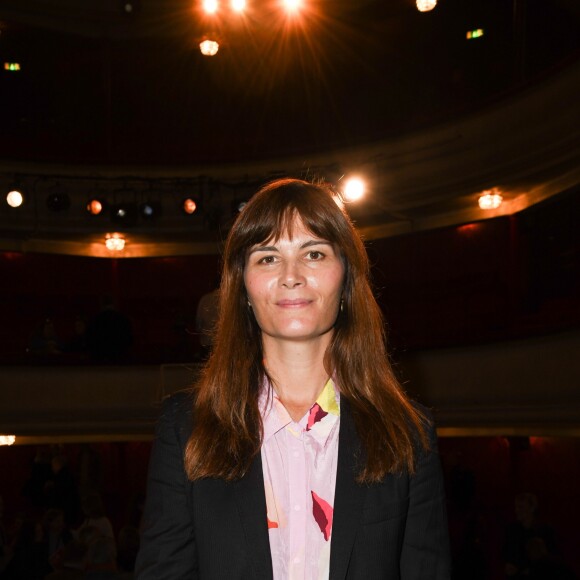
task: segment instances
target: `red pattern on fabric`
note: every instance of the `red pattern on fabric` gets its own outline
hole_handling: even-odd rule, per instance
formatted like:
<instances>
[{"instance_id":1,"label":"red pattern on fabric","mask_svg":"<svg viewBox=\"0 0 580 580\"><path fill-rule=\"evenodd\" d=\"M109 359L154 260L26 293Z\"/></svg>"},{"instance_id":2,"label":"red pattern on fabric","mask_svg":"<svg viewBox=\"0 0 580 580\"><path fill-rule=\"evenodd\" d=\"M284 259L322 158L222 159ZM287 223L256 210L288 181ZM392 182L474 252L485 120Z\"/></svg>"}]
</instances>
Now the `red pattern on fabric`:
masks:
<instances>
[{"instance_id":1,"label":"red pattern on fabric","mask_svg":"<svg viewBox=\"0 0 580 580\"><path fill-rule=\"evenodd\" d=\"M267 525L268 529L278 528L279 526L277 522L272 521L267 518Z\"/></svg>"},{"instance_id":2,"label":"red pattern on fabric","mask_svg":"<svg viewBox=\"0 0 580 580\"><path fill-rule=\"evenodd\" d=\"M316 403L311 407L306 428L307 432L312 428L314 424L318 422L324 418L329 413L322 409L318 403Z\"/></svg>"},{"instance_id":3,"label":"red pattern on fabric","mask_svg":"<svg viewBox=\"0 0 580 580\"><path fill-rule=\"evenodd\" d=\"M316 522L319 526L325 540L328 541L331 533L333 516L333 507L320 497L313 491L311 491L313 502L313 515Z\"/></svg>"}]
</instances>

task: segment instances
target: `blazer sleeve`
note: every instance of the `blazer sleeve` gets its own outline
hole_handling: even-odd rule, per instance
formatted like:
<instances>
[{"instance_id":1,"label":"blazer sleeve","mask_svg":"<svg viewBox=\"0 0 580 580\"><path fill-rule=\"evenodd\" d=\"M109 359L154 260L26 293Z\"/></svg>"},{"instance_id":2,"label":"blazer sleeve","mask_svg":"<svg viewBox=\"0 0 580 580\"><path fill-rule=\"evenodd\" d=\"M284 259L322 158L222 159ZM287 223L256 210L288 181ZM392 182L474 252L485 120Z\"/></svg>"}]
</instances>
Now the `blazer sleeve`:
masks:
<instances>
[{"instance_id":1,"label":"blazer sleeve","mask_svg":"<svg viewBox=\"0 0 580 580\"><path fill-rule=\"evenodd\" d=\"M435 429L431 425L429 433L430 449L420 455L415 473L410 479L409 504L400 564L401 580L450 580L450 555L443 479Z\"/></svg>"},{"instance_id":2,"label":"blazer sleeve","mask_svg":"<svg viewBox=\"0 0 580 580\"><path fill-rule=\"evenodd\" d=\"M162 413L158 423L150 460L147 487L147 495L141 528L141 543L135 570L137 580L195 580L199 578L196 551L190 489L191 485L185 473L183 458L185 442L189 433L186 409L187 397L180 395L164 400Z\"/></svg>"}]
</instances>

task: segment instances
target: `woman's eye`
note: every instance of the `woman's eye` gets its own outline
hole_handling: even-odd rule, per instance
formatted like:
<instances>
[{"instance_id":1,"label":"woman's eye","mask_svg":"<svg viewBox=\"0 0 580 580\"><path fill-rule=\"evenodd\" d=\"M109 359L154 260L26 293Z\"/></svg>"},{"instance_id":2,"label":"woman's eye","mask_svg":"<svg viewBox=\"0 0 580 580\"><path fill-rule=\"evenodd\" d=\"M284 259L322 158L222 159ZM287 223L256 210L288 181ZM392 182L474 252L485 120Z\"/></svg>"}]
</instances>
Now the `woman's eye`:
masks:
<instances>
[{"instance_id":1,"label":"woman's eye","mask_svg":"<svg viewBox=\"0 0 580 580\"><path fill-rule=\"evenodd\" d=\"M313 250L308 253L308 258L311 260L319 260L323 258L324 256L324 254L322 252Z\"/></svg>"},{"instance_id":2,"label":"woman's eye","mask_svg":"<svg viewBox=\"0 0 580 580\"><path fill-rule=\"evenodd\" d=\"M263 256L258 262L258 264L270 264L275 263L275 256Z\"/></svg>"}]
</instances>

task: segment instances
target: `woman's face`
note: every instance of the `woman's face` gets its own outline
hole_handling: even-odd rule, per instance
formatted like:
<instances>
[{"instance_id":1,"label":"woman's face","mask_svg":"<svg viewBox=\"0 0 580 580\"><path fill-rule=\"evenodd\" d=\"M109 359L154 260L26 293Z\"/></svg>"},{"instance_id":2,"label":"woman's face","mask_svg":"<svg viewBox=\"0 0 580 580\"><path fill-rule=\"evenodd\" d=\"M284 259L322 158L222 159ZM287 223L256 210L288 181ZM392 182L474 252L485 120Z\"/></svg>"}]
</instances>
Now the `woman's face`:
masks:
<instances>
[{"instance_id":1,"label":"woman's face","mask_svg":"<svg viewBox=\"0 0 580 580\"><path fill-rule=\"evenodd\" d=\"M265 338L283 341L308 341L330 336L338 314L344 278L344 266L336 248L327 240L321 239L305 228L300 217L295 217L293 223L293 236L291 240L285 232L276 242L270 240L250 248L246 259L244 278L247 295L255 316Z\"/></svg>"}]
</instances>

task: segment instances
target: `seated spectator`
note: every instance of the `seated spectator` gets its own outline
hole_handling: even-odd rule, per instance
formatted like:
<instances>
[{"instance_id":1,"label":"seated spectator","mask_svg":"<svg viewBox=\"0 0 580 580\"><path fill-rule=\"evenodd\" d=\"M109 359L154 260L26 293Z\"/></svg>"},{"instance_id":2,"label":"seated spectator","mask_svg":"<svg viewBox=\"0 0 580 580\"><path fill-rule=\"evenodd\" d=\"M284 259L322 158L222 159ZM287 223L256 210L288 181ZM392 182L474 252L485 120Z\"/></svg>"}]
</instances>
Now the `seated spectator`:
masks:
<instances>
[{"instance_id":1,"label":"seated spectator","mask_svg":"<svg viewBox=\"0 0 580 580\"><path fill-rule=\"evenodd\" d=\"M54 324L51 318L46 318L32 334L29 339L28 350L31 354L38 355L45 355L49 356L61 354L62 348L62 344L56 332Z\"/></svg>"},{"instance_id":2,"label":"seated spectator","mask_svg":"<svg viewBox=\"0 0 580 580\"><path fill-rule=\"evenodd\" d=\"M549 553L543 539L539 537L534 537L529 540L526 545L526 552L529 563L529 569L528 580L575 580L576 576L569 567L565 565L562 561L554 555Z\"/></svg>"},{"instance_id":3,"label":"seated spectator","mask_svg":"<svg viewBox=\"0 0 580 580\"><path fill-rule=\"evenodd\" d=\"M65 547L63 551L62 566L60 569L46 576L44 580L83 580L85 576L86 559L87 549L86 545L76 540L71 540Z\"/></svg>"},{"instance_id":4,"label":"seated spectator","mask_svg":"<svg viewBox=\"0 0 580 580\"><path fill-rule=\"evenodd\" d=\"M44 543L48 560L53 568L57 569L61 567L65 547L72 539L72 535L65 525L63 510L52 508L47 511L42 518L41 525Z\"/></svg>"},{"instance_id":5,"label":"seated spectator","mask_svg":"<svg viewBox=\"0 0 580 580\"><path fill-rule=\"evenodd\" d=\"M89 323L86 333L86 344L92 359L97 362L114 363L120 362L126 357L133 342L133 336L130 320L115 308L112 297L104 297L102 304L102 309Z\"/></svg>"},{"instance_id":6,"label":"seated spectator","mask_svg":"<svg viewBox=\"0 0 580 580\"><path fill-rule=\"evenodd\" d=\"M88 556L87 571L85 577L86 580L119 580L120 576L117 570L116 559L116 548L113 540L106 537L99 537L88 546Z\"/></svg>"},{"instance_id":7,"label":"seated spectator","mask_svg":"<svg viewBox=\"0 0 580 580\"><path fill-rule=\"evenodd\" d=\"M42 541L42 532L40 526L33 520L26 516L17 519L17 527L15 539L8 554L9 558L2 576L2 580L42 580L51 570L47 557L44 545Z\"/></svg>"},{"instance_id":8,"label":"seated spectator","mask_svg":"<svg viewBox=\"0 0 580 580\"><path fill-rule=\"evenodd\" d=\"M125 526L120 530L118 537L118 550L117 561L120 574L123 580L132 580L134 577L134 571L137 553L138 553L140 541L139 531L134 526Z\"/></svg>"},{"instance_id":9,"label":"seated spectator","mask_svg":"<svg viewBox=\"0 0 580 580\"><path fill-rule=\"evenodd\" d=\"M68 460L65 454L59 449L51 460L51 467L52 473L45 485L45 492L47 507L61 509L64 513L64 520L69 525L78 521L78 506L79 502L77 485L73 474L68 465Z\"/></svg>"},{"instance_id":10,"label":"seated spectator","mask_svg":"<svg viewBox=\"0 0 580 580\"><path fill-rule=\"evenodd\" d=\"M515 579L520 578L529 578L530 572L530 562L527 547L529 541L537 538L541 539L548 554L553 554L555 550L554 532L552 528L540 522L537 516L538 501L536 496L531 493L522 493L516 496L514 505L516 521L509 525L506 531L506 538L502 553L505 564L505 573L507 577Z\"/></svg>"},{"instance_id":11,"label":"seated spectator","mask_svg":"<svg viewBox=\"0 0 580 580\"><path fill-rule=\"evenodd\" d=\"M8 542L3 520L4 512L4 503L3 498L0 494L0 577L7 563L9 551L8 546Z\"/></svg>"},{"instance_id":12,"label":"seated spectator","mask_svg":"<svg viewBox=\"0 0 580 580\"><path fill-rule=\"evenodd\" d=\"M85 519L77 531L80 534L84 528L89 527L95 528L99 531L101 536L109 538L114 541L114 535L112 525L109 519L105 514L103 502L99 494L95 493L92 493L83 498L82 503L82 510L85 516Z\"/></svg>"}]
</instances>

